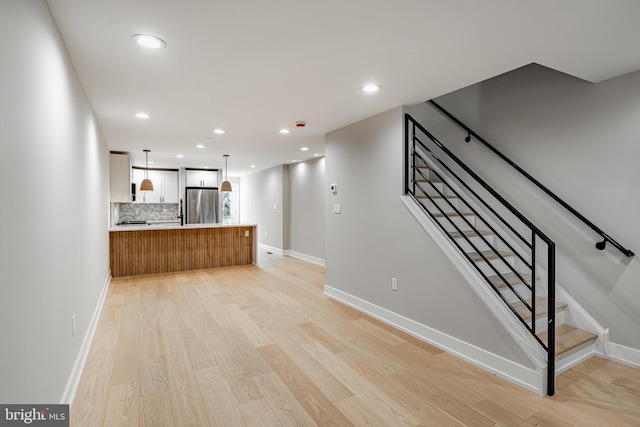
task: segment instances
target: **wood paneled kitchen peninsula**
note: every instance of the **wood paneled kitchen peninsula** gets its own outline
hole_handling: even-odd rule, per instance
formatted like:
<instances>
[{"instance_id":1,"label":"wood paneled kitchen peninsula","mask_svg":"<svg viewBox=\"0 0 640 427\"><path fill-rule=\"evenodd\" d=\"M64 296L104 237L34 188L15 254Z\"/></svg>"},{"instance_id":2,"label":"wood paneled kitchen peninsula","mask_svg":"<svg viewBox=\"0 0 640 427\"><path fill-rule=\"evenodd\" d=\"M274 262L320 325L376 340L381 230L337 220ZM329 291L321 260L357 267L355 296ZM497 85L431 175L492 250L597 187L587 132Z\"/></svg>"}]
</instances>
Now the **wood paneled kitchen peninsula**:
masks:
<instances>
[{"instance_id":1,"label":"wood paneled kitchen peninsula","mask_svg":"<svg viewBox=\"0 0 640 427\"><path fill-rule=\"evenodd\" d=\"M257 263L257 240L256 225L198 224L191 224L183 226L145 225L139 226L115 226L110 229L110 261L111 273L113 277L129 276L195 270Z\"/></svg>"}]
</instances>

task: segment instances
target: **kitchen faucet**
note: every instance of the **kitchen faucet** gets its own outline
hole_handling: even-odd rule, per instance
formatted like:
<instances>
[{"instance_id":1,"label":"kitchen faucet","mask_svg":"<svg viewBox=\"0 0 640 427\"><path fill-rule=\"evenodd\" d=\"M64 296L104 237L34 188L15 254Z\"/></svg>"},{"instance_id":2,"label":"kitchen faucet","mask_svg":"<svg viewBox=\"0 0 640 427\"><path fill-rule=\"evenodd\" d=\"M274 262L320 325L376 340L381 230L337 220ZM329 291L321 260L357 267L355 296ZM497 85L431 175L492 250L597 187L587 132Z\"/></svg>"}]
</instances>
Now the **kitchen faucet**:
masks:
<instances>
[{"instance_id":1,"label":"kitchen faucet","mask_svg":"<svg viewBox=\"0 0 640 427\"><path fill-rule=\"evenodd\" d=\"M184 224L184 220L183 209L182 205L183 201L184 200L180 199L179 204L179 215L176 217L180 219L180 225L183 226Z\"/></svg>"}]
</instances>

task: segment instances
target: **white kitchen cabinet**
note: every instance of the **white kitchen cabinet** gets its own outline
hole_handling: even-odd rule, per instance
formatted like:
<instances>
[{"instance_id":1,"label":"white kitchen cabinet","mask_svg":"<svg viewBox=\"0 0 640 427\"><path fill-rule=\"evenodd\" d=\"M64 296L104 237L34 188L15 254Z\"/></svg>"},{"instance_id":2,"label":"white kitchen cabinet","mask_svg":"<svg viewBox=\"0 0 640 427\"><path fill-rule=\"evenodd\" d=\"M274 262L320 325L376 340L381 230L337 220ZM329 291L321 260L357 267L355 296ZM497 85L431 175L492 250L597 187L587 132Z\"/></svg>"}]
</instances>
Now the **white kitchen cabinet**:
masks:
<instances>
[{"instance_id":1,"label":"white kitchen cabinet","mask_svg":"<svg viewBox=\"0 0 640 427\"><path fill-rule=\"evenodd\" d=\"M186 170L186 187L218 187L218 171L210 170Z\"/></svg>"},{"instance_id":2,"label":"white kitchen cabinet","mask_svg":"<svg viewBox=\"0 0 640 427\"><path fill-rule=\"evenodd\" d=\"M178 196L179 192L178 185L178 171L171 171L149 170L148 177L152 182L154 187L154 191L139 191L140 185L145 176L145 170L141 169L133 169L133 180L136 185L136 202L149 203L178 203Z\"/></svg>"},{"instance_id":3,"label":"white kitchen cabinet","mask_svg":"<svg viewBox=\"0 0 640 427\"><path fill-rule=\"evenodd\" d=\"M179 203L179 188L178 171L162 171L162 199L161 199L163 203Z\"/></svg>"},{"instance_id":4,"label":"white kitchen cabinet","mask_svg":"<svg viewBox=\"0 0 640 427\"><path fill-rule=\"evenodd\" d=\"M110 153L110 203L129 203L131 200L131 167L129 154L114 153Z\"/></svg>"}]
</instances>

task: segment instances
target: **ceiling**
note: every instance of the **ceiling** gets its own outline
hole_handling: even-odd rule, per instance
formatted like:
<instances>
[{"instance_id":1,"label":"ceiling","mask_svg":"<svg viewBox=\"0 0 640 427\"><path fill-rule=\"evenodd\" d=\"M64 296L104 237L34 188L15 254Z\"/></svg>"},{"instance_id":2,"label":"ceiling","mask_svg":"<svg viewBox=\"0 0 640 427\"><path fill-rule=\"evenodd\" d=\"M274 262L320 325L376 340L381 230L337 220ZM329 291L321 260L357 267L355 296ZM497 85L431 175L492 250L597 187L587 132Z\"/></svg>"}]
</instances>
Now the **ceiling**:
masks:
<instances>
[{"instance_id":1,"label":"ceiling","mask_svg":"<svg viewBox=\"0 0 640 427\"><path fill-rule=\"evenodd\" d=\"M323 156L325 133L400 105L412 105L533 62L594 82L639 70L640 4L637 0L540 0L527 2L507 0L53 0L47 1L101 127L110 150L131 152L134 165L144 165L144 149L149 149L153 167L223 167L223 154L229 154L229 176L240 176L280 164ZM142 33L158 36L167 43L164 49L149 50L136 45L131 36ZM362 93L362 85L372 82L382 86L377 93ZM140 120L132 115L140 110L150 114L150 119ZM305 128L296 128L295 121L307 121ZM292 130L288 135L279 134L280 127ZM222 135L213 134L215 127L227 131Z\"/></svg>"}]
</instances>

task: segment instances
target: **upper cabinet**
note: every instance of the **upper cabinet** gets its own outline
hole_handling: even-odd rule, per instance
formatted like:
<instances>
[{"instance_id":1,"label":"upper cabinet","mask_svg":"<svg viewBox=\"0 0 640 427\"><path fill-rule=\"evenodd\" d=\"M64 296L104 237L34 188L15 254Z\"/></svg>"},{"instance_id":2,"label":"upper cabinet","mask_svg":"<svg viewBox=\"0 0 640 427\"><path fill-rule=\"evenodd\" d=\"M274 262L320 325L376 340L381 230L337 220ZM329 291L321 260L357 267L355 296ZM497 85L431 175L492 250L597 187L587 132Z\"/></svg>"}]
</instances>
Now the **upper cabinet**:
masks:
<instances>
[{"instance_id":1,"label":"upper cabinet","mask_svg":"<svg viewBox=\"0 0 640 427\"><path fill-rule=\"evenodd\" d=\"M185 171L186 177L186 187L218 187L218 172L211 170L189 170L189 169Z\"/></svg>"},{"instance_id":2,"label":"upper cabinet","mask_svg":"<svg viewBox=\"0 0 640 427\"><path fill-rule=\"evenodd\" d=\"M131 202L131 167L129 154L110 153L110 203L127 203Z\"/></svg>"},{"instance_id":3,"label":"upper cabinet","mask_svg":"<svg viewBox=\"0 0 640 427\"><path fill-rule=\"evenodd\" d=\"M178 171L148 170L148 177L152 182L154 187L154 191L139 191L140 185L145 176L145 169L133 169L133 180L136 185L137 193L136 198L136 202L151 203L178 203L179 196L178 179Z\"/></svg>"}]
</instances>

